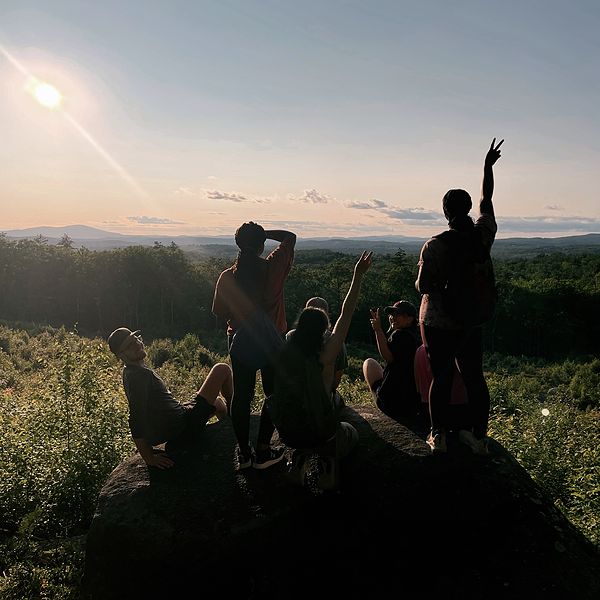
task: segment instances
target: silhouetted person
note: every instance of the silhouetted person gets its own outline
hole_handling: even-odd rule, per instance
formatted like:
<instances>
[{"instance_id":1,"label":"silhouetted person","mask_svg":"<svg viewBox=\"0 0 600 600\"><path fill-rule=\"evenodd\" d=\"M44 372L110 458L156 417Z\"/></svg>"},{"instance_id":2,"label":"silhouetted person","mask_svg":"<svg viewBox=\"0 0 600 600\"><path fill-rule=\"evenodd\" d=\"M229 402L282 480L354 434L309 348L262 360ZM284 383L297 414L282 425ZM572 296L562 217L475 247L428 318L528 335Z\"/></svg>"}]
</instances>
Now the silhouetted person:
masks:
<instances>
[{"instance_id":1,"label":"silhouetted person","mask_svg":"<svg viewBox=\"0 0 600 600\"><path fill-rule=\"evenodd\" d=\"M270 407L281 438L289 447L294 448L289 474L290 480L299 485L303 485L308 465L308 454L317 453L321 458L322 473L318 485L324 489L336 489L339 483L338 461L350 452L358 440L358 433L351 424L338 420L331 393L336 360L347 334L360 291L362 279L371 265L372 253L364 251L354 267L352 282L343 303L341 313L329 337L324 336L329 324L328 315L321 309L311 307L305 308L301 313L294 332L287 341L278 359L275 380L275 392L270 401Z\"/></svg>"},{"instance_id":2,"label":"silhouetted person","mask_svg":"<svg viewBox=\"0 0 600 600\"><path fill-rule=\"evenodd\" d=\"M479 206L480 215L475 224L469 215L472 204L469 194L461 189L450 189L443 198L443 210L449 224L449 233L436 236L426 242L421 251L416 289L422 294L420 314L422 336L430 358L433 378L429 394L431 432L427 440L433 452L446 452L446 431L449 425L449 404L453 375L453 365L455 360L467 390L470 428L459 431L459 440L467 445L477 454L487 454L487 432L490 398L482 367L482 331L480 325L470 325L469 314L458 316L462 307L469 305L471 313L480 308L469 304L470 298L459 299L461 290L454 289L454 303L449 303L452 284L468 274L469 265L488 259L497 229L492 201L494 185L493 166L500 156L501 141L495 146L495 137L485 157L481 198Z\"/></svg>"},{"instance_id":3,"label":"silhouetted person","mask_svg":"<svg viewBox=\"0 0 600 600\"><path fill-rule=\"evenodd\" d=\"M348 367L348 361L346 345L343 342L341 349L336 359L331 393L336 407L340 407L344 406L343 400L337 391L339 385L345 369ZM308 299L304 308L316 308L321 310L326 314L329 320L329 305L325 299L319 296ZM324 335L324 342L326 342L331 335L331 324L329 324ZM290 339L296 329L291 329L286 335L286 339Z\"/></svg>"},{"instance_id":4,"label":"silhouetted person","mask_svg":"<svg viewBox=\"0 0 600 600\"><path fill-rule=\"evenodd\" d=\"M363 374L379 409L392 418L397 419L414 418L420 408L420 404L414 377L414 359L417 348L420 344L420 336L417 325L417 311L413 304L405 300L401 300L385 308L384 312L388 315L389 327L387 334L383 331L379 309L371 310L371 324L374 332L379 353L386 363L384 368L373 358L366 359L363 364Z\"/></svg>"},{"instance_id":5,"label":"silhouetted person","mask_svg":"<svg viewBox=\"0 0 600 600\"><path fill-rule=\"evenodd\" d=\"M154 453L153 446L167 442L167 450L181 450L194 441L204 428L208 420L215 414L221 419L227 416L226 404L231 401L233 389L231 368L226 363L219 363L214 365L192 401L181 403L174 399L163 380L145 364L146 351L139 331L131 331L124 326L112 332L108 339L110 350L124 363L123 374L123 383L129 406L129 425L134 442L141 456L149 466L165 469L173 466L173 460L167 455Z\"/></svg>"},{"instance_id":6,"label":"silhouetted person","mask_svg":"<svg viewBox=\"0 0 600 600\"><path fill-rule=\"evenodd\" d=\"M296 236L292 232L276 230L265 230L259 224L248 222L239 227L234 236L239 250L235 264L221 273L216 284L212 312L221 319L227 321L227 333L230 344L237 329L249 323L258 312L264 312L273 323L282 339L287 329L284 299L284 284L292 266ZM252 466L257 469L264 469L284 459L284 449L270 447L274 428L265 403L262 407L257 442L256 454L249 440L250 416L256 381L257 368L237 358L230 351L234 383L234 394L231 406L231 417L238 444L237 455L239 470ZM270 364L260 368L263 390L267 398L273 391L273 369ZM266 239L276 240L281 243L265 258L261 257ZM261 340L256 339L258 353Z\"/></svg>"}]
</instances>

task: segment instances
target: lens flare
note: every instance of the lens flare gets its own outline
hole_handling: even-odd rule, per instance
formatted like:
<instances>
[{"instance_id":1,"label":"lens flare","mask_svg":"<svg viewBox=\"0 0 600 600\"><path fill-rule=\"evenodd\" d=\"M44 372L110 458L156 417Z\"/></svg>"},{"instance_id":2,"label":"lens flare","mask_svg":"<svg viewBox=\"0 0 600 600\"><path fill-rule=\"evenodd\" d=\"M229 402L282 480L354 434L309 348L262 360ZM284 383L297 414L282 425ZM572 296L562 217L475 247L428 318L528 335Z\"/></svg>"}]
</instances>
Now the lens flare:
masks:
<instances>
[{"instance_id":1,"label":"lens flare","mask_svg":"<svg viewBox=\"0 0 600 600\"><path fill-rule=\"evenodd\" d=\"M51 109L59 108L62 102L63 98L62 94L53 86L50 83L40 82L34 85L32 92L33 96L41 105Z\"/></svg>"}]
</instances>

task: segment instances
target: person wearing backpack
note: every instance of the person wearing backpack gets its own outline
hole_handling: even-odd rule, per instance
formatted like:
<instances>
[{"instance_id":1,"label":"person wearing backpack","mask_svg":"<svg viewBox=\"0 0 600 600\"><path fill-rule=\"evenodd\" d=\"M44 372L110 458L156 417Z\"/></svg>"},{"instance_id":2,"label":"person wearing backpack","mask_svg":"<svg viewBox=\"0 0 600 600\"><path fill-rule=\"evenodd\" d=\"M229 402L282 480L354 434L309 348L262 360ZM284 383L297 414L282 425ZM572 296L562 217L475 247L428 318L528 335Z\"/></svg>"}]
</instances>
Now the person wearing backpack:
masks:
<instances>
[{"instance_id":1,"label":"person wearing backpack","mask_svg":"<svg viewBox=\"0 0 600 600\"><path fill-rule=\"evenodd\" d=\"M454 363L459 367L468 395L469 423L459 433L459 441L468 446L474 454L487 455L487 429L490 403L489 392L483 373L482 358L482 324L492 316L496 298L496 292L490 253L497 229L492 201L494 187L493 166L500 157L500 147L504 140L497 144L494 138L484 160L484 171L478 219L474 223L469 214L472 204L469 194L463 189L450 189L443 198L443 210L449 225L449 230L426 241L421 251L416 289L422 294L420 312L421 334L430 359L433 378L429 392L431 428L427 441L433 453L447 452L446 434L449 424L449 409Z\"/></svg>"},{"instance_id":2,"label":"person wearing backpack","mask_svg":"<svg viewBox=\"0 0 600 600\"><path fill-rule=\"evenodd\" d=\"M276 363L275 371L274 394L269 399L270 414L282 441L289 447L295 450L292 456L289 477L292 482L303 486L310 454L318 454L321 460L322 473L317 484L323 489L336 489L339 485L339 460L350 452L358 440L358 434L351 424L339 421L331 392L335 371L336 360L346 337L358 298L363 277L371 265L373 253L364 251L355 266L351 285L343 303L341 313L329 337L324 336L329 326L328 316L322 309L308 307L301 312L294 333L286 343Z\"/></svg>"}]
</instances>

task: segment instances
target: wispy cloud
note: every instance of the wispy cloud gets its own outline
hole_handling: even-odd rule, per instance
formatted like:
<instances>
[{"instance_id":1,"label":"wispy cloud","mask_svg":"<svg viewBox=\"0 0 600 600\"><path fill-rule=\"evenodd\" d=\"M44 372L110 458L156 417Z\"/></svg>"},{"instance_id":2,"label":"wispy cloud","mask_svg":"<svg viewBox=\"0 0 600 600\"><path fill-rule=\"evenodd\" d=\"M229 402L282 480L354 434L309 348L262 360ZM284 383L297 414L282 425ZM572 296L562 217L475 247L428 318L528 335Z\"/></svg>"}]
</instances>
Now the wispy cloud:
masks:
<instances>
[{"instance_id":1,"label":"wispy cloud","mask_svg":"<svg viewBox=\"0 0 600 600\"><path fill-rule=\"evenodd\" d=\"M206 198L214 200L226 200L239 203L250 201L247 197L243 195L235 193L228 193L220 191L214 190L206 190Z\"/></svg>"},{"instance_id":2,"label":"wispy cloud","mask_svg":"<svg viewBox=\"0 0 600 600\"><path fill-rule=\"evenodd\" d=\"M538 233L541 235L548 232L566 232L595 233L600 232L600 218L594 217L566 216L557 217L551 216L534 216L530 217L497 217L499 229L502 231L513 231L527 233Z\"/></svg>"},{"instance_id":3,"label":"wispy cloud","mask_svg":"<svg viewBox=\"0 0 600 600\"><path fill-rule=\"evenodd\" d=\"M555 204L551 204L553 205L546 205L545 208L552 211L563 211L564 209L561 205Z\"/></svg>"},{"instance_id":4,"label":"wispy cloud","mask_svg":"<svg viewBox=\"0 0 600 600\"><path fill-rule=\"evenodd\" d=\"M419 222L427 221L427 222L443 220L443 214L435 211L427 210L423 208L407 208L387 207L379 211L394 219L399 219L405 221L421 221Z\"/></svg>"},{"instance_id":5,"label":"wispy cloud","mask_svg":"<svg viewBox=\"0 0 600 600\"><path fill-rule=\"evenodd\" d=\"M195 192L190 188L188 187L182 186L178 188L172 192L176 195L186 196L190 197L194 197L198 194Z\"/></svg>"},{"instance_id":6,"label":"wispy cloud","mask_svg":"<svg viewBox=\"0 0 600 600\"><path fill-rule=\"evenodd\" d=\"M147 216L128 216L126 220L140 224L144 224L175 225L181 225L186 223L181 221L176 221L166 218Z\"/></svg>"},{"instance_id":7,"label":"wispy cloud","mask_svg":"<svg viewBox=\"0 0 600 600\"><path fill-rule=\"evenodd\" d=\"M344 204L347 208L358 209L364 209L362 210L371 209L378 209L386 207L387 205L385 202L377 199L370 199L365 201L348 201Z\"/></svg>"},{"instance_id":8,"label":"wispy cloud","mask_svg":"<svg viewBox=\"0 0 600 600\"><path fill-rule=\"evenodd\" d=\"M305 203L319 204L323 204L328 203L331 198L328 196L319 192L315 189L305 190L299 198L299 200Z\"/></svg>"}]
</instances>

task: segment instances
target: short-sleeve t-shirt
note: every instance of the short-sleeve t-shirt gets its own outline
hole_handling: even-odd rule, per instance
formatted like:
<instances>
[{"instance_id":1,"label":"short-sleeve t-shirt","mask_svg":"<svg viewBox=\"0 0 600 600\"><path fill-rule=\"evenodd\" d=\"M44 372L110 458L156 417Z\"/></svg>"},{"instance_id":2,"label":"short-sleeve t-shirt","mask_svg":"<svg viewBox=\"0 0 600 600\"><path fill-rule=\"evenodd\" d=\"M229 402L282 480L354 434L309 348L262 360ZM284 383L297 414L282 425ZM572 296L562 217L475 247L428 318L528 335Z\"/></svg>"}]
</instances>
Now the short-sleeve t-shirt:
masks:
<instances>
[{"instance_id":1,"label":"short-sleeve t-shirt","mask_svg":"<svg viewBox=\"0 0 600 600\"><path fill-rule=\"evenodd\" d=\"M377 396L388 404L392 403L399 404L397 408L401 410L400 405L413 406L418 399L418 395L415 383L414 372L414 359L416 350L420 342L417 335L413 331L406 329L399 329L393 331L388 338L388 347L393 356L393 360L385 365L382 382L377 391Z\"/></svg>"},{"instance_id":2,"label":"short-sleeve t-shirt","mask_svg":"<svg viewBox=\"0 0 600 600\"><path fill-rule=\"evenodd\" d=\"M293 264L295 241L295 236L288 236L265 259L266 270L264 287L260 300L263 308L271 319L280 333L285 333L287 326L285 311L284 284ZM221 273L216 285L212 308L213 314L222 319L228 321L227 335L232 335L241 322L251 314L255 308L235 281L234 268L230 267Z\"/></svg>"},{"instance_id":3,"label":"short-sleeve t-shirt","mask_svg":"<svg viewBox=\"0 0 600 600\"><path fill-rule=\"evenodd\" d=\"M419 316L420 323L430 326L445 329L457 330L463 327L446 314L443 306L441 289L447 279L448 267L448 252L445 243L441 240L434 237L426 242L421 251L419 263L419 273L416 285L418 290L422 292L422 297ZM493 244L497 230L497 226L494 216L490 214L482 214L475 223L474 227L479 230L484 247L489 251Z\"/></svg>"},{"instance_id":4,"label":"short-sleeve t-shirt","mask_svg":"<svg viewBox=\"0 0 600 600\"><path fill-rule=\"evenodd\" d=\"M123 370L123 383L129 406L129 424L131 432L133 438L143 438L152 445L160 444L176 438L184 431L186 424L186 415L190 409L176 401L162 379L151 369L145 366L126 365Z\"/></svg>"}]
</instances>

